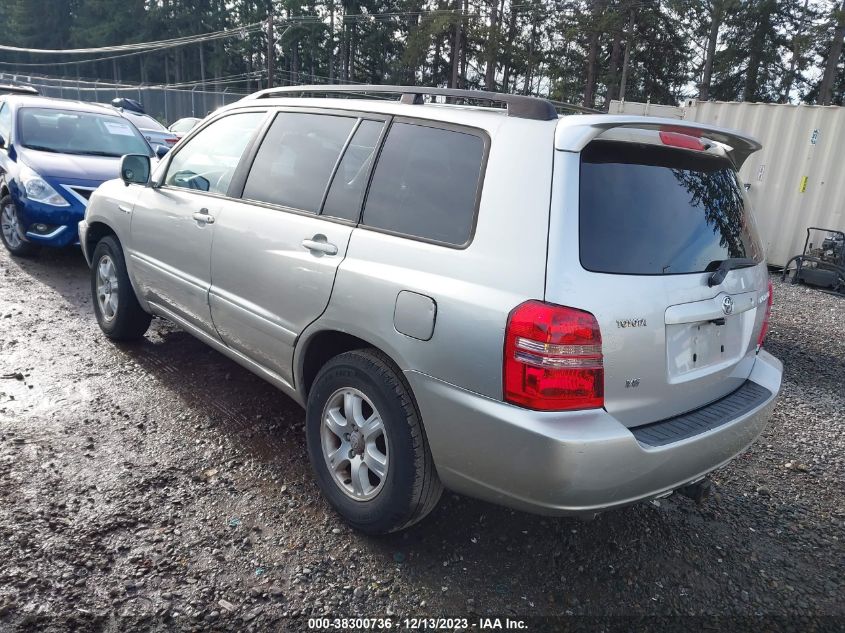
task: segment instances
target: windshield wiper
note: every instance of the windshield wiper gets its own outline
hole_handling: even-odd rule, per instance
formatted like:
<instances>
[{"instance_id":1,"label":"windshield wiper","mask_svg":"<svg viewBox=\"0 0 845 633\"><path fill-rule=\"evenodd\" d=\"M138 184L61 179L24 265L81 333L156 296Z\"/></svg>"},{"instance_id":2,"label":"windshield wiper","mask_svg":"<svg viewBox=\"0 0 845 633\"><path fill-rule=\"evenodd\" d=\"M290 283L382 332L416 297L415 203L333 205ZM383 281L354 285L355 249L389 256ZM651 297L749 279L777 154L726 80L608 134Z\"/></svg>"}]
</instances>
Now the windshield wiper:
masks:
<instances>
[{"instance_id":1,"label":"windshield wiper","mask_svg":"<svg viewBox=\"0 0 845 633\"><path fill-rule=\"evenodd\" d=\"M70 153L82 155L89 155L111 157L119 157L123 155L109 152L101 151L91 150L89 151L80 151L68 152Z\"/></svg>"},{"instance_id":2,"label":"windshield wiper","mask_svg":"<svg viewBox=\"0 0 845 633\"><path fill-rule=\"evenodd\" d=\"M119 157L123 155L109 152L93 150L88 151L52 148L44 146L32 145L23 145L24 148L40 151L73 155L89 155L109 157Z\"/></svg>"},{"instance_id":3,"label":"windshield wiper","mask_svg":"<svg viewBox=\"0 0 845 633\"><path fill-rule=\"evenodd\" d=\"M749 258L729 258L720 262L718 267L708 279L708 286L711 287L721 284L723 282L729 271L736 269L756 266L759 262Z\"/></svg>"},{"instance_id":4,"label":"windshield wiper","mask_svg":"<svg viewBox=\"0 0 845 633\"><path fill-rule=\"evenodd\" d=\"M75 150L67 149L65 150L56 150L63 154L74 155L91 155L96 156L119 157L123 155L103 151L93 150Z\"/></svg>"},{"instance_id":5,"label":"windshield wiper","mask_svg":"<svg viewBox=\"0 0 845 633\"><path fill-rule=\"evenodd\" d=\"M54 153L60 153L60 150L44 146L34 145L30 145L22 144L25 148L34 150L38 151L42 151Z\"/></svg>"}]
</instances>

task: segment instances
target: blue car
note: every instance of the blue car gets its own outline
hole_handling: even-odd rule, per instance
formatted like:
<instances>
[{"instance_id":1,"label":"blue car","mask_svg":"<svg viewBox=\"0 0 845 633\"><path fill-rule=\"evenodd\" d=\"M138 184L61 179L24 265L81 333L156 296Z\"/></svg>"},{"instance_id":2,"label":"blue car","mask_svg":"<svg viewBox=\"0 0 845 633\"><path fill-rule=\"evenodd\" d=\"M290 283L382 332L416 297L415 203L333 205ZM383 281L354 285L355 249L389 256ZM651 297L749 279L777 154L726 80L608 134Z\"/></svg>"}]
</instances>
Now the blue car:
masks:
<instances>
[{"instance_id":1,"label":"blue car","mask_svg":"<svg viewBox=\"0 0 845 633\"><path fill-rule=\"evenodd\" d=\"M78 222L83 219L88 200L92 192L102 183L118 176L120 157L125 154L136 153L154 156L152 148L131 122L112 110L96 105L58 99L15 95L0 96L0 230L0 240L12 254L22 256L33 254L39 246L63 247L78 243Z\"/></svg>"}]
</instances>

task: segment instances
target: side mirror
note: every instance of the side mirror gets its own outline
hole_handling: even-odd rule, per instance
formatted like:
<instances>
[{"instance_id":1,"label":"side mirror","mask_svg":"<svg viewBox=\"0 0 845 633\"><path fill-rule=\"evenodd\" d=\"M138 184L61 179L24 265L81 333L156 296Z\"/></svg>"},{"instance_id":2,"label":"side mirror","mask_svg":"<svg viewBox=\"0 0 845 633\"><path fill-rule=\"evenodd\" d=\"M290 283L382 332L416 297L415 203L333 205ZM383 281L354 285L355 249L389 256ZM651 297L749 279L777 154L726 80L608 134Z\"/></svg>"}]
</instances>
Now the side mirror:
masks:
<instances>
[{"instance_id":1,"label":"side mirror","mask_svg":"<svg viewBox=\"0 0 845 633\"><path fill-rule=\"evenodd\" d=\"M161 145L157 145L155 149L155 154L157 158L161 159L169 152L169 148L165 146Z\"/></svg>"},{"instance_id":2,"label":"side mirror","mask_svg":"<svg viewBox=\"0 0 845 633\"><path fill-rule=\"evenodd\" d=\"M120 177L126 185L133 184L145 185L149 182L151 171L150 157L145 155L137 154L128 154L121 157L120 168Z\"/></svg>"}]
</instances>

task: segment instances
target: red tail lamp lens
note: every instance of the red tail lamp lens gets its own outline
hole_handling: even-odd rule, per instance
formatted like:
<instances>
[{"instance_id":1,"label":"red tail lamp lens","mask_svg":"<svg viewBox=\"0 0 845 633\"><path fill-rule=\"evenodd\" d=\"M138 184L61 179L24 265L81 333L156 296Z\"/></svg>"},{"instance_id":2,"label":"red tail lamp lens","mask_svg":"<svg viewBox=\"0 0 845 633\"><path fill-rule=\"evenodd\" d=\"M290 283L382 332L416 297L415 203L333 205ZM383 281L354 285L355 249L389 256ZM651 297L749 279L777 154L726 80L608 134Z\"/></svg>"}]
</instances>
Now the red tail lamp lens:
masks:
<instances>
[{"instance_id":1,"label":"red tail lamp lens","mask_svg":"<svg viewBox=\"0 0 845 633\"><path fill-rule=\"evenodd\" d=\"M514 309L509 316L505 338L504 361L504 397L507 402L532 409L555 411L600 408L604 403L604 379L601 335L598 323L592 314L572 308L535 301L527 301Z\"/></svg>"}]
</instances>

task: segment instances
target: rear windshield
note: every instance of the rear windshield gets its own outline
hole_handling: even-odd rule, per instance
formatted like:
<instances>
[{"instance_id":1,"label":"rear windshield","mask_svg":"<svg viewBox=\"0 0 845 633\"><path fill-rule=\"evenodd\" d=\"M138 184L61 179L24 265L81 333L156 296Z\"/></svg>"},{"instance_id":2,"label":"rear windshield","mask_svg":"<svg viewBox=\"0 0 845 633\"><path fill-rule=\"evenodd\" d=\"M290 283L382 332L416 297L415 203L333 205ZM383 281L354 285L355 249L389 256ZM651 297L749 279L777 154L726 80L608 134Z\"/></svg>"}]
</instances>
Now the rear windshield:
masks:
<instances>
[{"instance_id":1,"label":"rear windshield","mask_svg":"<svg viewBox=\"0 0 845 633\"><path fill-rule=\"evenodd\" d=\"M744 194L732 164L725 158L672 148L640 144L600 141L588 145L582 153L580 179L580 260L585 269L597 272L646 275L658 275L709 272L716 269L721 261L728 258L748 258L762 262L762 251L753 220L746 206Z\"/></svg>"},{"instance_id":2,"label":"rear windshield","mask_svg":"<svg viewBox=\"0 0 845 633\"><path fill-rule=\"evenodd\" d=\"M148 115L134 113L124 110L123 113L128 119L134 123L137 128L149 130L168 131L160 122Z\"/></svg>"}]
</instances>

